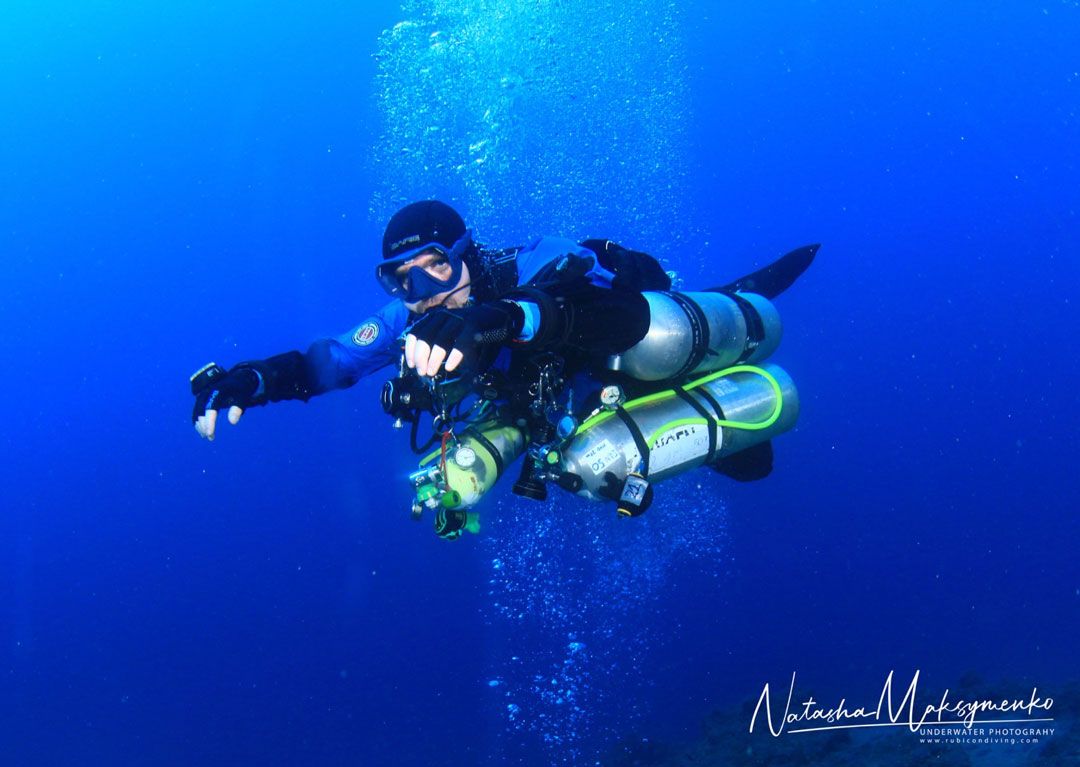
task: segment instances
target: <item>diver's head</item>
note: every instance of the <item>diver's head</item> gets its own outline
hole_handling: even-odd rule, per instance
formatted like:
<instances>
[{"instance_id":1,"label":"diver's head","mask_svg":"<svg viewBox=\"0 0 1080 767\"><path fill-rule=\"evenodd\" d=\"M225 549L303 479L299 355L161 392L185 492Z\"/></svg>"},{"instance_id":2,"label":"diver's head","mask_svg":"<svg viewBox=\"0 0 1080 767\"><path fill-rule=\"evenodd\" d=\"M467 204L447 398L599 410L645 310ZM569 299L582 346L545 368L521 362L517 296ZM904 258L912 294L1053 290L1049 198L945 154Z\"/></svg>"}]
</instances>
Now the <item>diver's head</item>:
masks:
<instances>
[{"instance_id":1,"label":"diver's head","mask_svg":"<svg viewBox=\"0 0 1080 767\"><path fill-rule=\"evenodd\" d=\"M463 258L473 244L471 234L460 215L451 207L439 201L427 200L407 205L392 216L384 233L382 248L383 260L375 271L380 285L391 295L401 299L411 312L421 313L437 306L457 308L465 305L470 293L470 272Z\"/></svg>"}]
</instances>

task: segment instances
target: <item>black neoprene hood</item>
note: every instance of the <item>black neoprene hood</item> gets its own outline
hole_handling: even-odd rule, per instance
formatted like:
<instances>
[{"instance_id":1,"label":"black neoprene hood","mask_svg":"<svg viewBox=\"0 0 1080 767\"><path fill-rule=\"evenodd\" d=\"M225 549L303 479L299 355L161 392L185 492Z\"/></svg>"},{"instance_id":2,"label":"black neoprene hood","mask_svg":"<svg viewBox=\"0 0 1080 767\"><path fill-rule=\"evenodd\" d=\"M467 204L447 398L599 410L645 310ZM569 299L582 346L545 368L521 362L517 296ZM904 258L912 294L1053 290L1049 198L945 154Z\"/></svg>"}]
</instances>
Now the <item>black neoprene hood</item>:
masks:
<instances>
[{"instance_id":1,"label":"black neoprene hood","mask_svg":"<svg viewBox=\"0 0 1080 767\"><path fill-rule=\"evenodd\" d=\"M450 250L466 232L465 224L461 216L450 206L437 200L427 200L409 204L392 216L385 229L382 246L383 259L390 259L408 251L434 243L438 243Z\"/></svg>"}]
</instances>

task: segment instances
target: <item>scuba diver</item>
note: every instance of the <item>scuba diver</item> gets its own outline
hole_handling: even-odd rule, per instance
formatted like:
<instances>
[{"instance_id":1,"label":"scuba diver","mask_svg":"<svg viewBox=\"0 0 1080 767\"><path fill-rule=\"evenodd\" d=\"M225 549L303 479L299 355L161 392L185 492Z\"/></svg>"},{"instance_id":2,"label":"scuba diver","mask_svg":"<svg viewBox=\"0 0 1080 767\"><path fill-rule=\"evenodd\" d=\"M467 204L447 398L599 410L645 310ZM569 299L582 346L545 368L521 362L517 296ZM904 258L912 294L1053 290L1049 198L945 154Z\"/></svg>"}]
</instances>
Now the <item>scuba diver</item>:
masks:
<instances>
[{"instance_id":1,"label":"scuba diver","mask_svg":"<svg viewBox=\"0 0 1080 767\"><path fill-rule=\"evenodd\" d=\"M415 493L413 516L434 510L439 535L451 539L477 527L471 509L520 453L527 453L514 492L531 498L546 498L546 482L587 497L615 499L619 512L632 517L646 509L653 493L650 482L704 463L735 479L747 481L768 475L772 465L771 436L791 428L797 411L794 388L784 371L749 367L769 355L779 341L779 320L768 299L787 288L812 261L817 245L795 251L766 269L705 293L670 293L671 278L653 257L606 241L545 237L530 246L498 250L477 243L460 215L447 204L429 199L407 205L392 216L384 233L376 279L393 300L346 334L314 341L306 352L292 351L225 369L212 362L192 375L193 423L201 437L214 440L221 410L234 426L247 408L285 400L302 400L356 383L359 379L396 363L398 375L384 385L381 404L399 427L411 422L411 446L419 454L438 444L411 479ZM423 413L432 414L432 437L420 445L417 430ZM639 422L651 405L661 420L645 435Z\"/></svg>"}]
</instances>

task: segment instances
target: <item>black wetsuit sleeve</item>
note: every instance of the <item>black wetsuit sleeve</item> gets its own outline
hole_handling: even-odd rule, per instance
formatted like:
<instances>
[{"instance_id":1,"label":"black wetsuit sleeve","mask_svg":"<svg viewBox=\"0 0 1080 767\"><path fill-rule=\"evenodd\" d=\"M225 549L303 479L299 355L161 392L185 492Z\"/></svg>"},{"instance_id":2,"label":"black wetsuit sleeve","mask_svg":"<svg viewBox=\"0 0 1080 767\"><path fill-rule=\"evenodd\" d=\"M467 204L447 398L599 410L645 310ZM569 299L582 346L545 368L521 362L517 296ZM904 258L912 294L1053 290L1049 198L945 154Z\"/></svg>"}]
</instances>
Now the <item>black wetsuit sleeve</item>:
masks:
<instances>
[{"instance_id":1,"label":"black wetsuit sleeve","mask_svg":"<svg viewBox=\"0 0 1080 767\"><path fill-rule=\"evenodd\" d=\"M549 283L543 287L520 288L511 295L511 299L531 302L539 307L540 324L532 338L523 344L526 348L555 349L566 347L585 353L606 356L624 351L640 341L648 331L650 320L649 304L642 294L597 287L582 278L568 282Z\"/></svg>"},{"instance_id":2,"label":"black wetsuit sleeve","mask_svg":"<svg viewBox=\"0 0 1080 767\"><path fill-rule=\"evenodd\" d=\"M572 241L559 238L543 238L519 255L519 273L525 283L504 297L532 304L538 308L539 322L529 339L516 345L522 348L561 351L572 350L588 356L610 355L626 350L642 339L649 327L649 305L639 290L614 289L612 272L601 266L596 252Z\"/></svg>"},{"instance_id":3,"label":"black wetsuit sleeve","mask_svg":"<svg viewBox=\"0 0 1080 767\"><path fill-rule=\"evenodd\" d=\"M286 400L298 400L307 401L312 397L331 391L351 387L362 377L373 370L386 365L390 360L375 359L366 366L359 366L336 339L324 338L314 342L305 353L292 351L261 360L244 362L239 366L255 371L259 377L258 391L252 404L257 405Z\"/></svg>"}]
</instances>

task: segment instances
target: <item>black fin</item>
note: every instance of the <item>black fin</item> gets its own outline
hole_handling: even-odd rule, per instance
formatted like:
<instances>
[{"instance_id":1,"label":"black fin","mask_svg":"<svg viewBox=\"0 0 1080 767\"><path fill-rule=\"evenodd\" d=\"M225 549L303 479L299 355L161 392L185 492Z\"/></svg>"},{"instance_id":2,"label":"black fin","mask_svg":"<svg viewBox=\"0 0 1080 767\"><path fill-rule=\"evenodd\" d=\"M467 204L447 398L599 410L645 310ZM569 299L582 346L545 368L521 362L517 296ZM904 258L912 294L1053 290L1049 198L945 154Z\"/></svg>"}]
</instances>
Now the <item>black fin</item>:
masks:
<instances>
[{"instance_id":1,"label":"black fin","mask_svg":"<svg viewBox=\"0 0 1080 767\"><path fill-rule=\"evenodd\" d=\"M813 244L791 251L771 264L724 286L707 289L713 292L730 292L739 291L755 293L771 299L781 294L794 283L811 264L821 244Z\"/></svg>"},{"instance_id":2,"label":"black fin","mask_svg":"<svg viewBox=\"0 0 1080 767\"><path fill-rule=\"evenodd\" d=\"M730 478L740 482L748 482L763 479L771 473L773 466L773 450L771 440L721 458L712 463L711 467L718 472Z\"/></svg>"}]
</instances>

